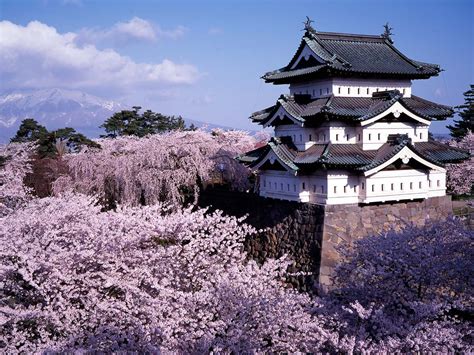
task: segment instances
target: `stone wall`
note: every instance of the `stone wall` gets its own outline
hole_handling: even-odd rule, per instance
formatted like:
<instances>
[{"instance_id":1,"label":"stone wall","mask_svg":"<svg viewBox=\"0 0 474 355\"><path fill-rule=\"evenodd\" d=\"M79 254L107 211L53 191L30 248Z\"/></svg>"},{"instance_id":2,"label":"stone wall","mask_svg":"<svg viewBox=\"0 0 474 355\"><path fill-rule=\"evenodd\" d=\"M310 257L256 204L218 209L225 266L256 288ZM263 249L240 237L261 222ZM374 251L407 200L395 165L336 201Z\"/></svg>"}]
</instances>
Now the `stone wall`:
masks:
<instances>
[{"instance_id":1,"label":"stone wall","mask_svg":"<svg viewBox=\"0 0 474 355\"><path fill-rule=\"evenodd\" d=\"M426 200L368 205L364 206L354 205L342 205L322 206L265 198L253 194L228 191L224 188L209 188L201 193L199 206L223 210L226 214L240 217L248 214L246 222L262 232L246 240L245 247L250 257L262 262L268 258L277 258L287 254L294 262L290 270L289 283L302 290L311 291L319 284L324 287L331 287L331 274L338 261L337 246L345 242L350 243L354 240L368 235L380 233L391 228L400 229L409 222L421 226L429 219L442 221L452 214L452 204L449 196L431 198Z\"/></svg>"},{"instance_id":2,"label":"stone wall","mask_svg":"<svg viewBox=\"0 0 474 355\"><path fill-rule=\"evenodd\" d=\"M355 240L367 236L381 233L391 228L400 229L407 224L424 225L428 219L435 220L445 220L452 212L451 196L443 196L430 198L425 200L367 205L362 206L356 205L334 205L326 206L323 231L319 283L325 286L331 286L330 276L339 259L335 248L342 243L350 243Z\"/></svg>"}]
</instances>

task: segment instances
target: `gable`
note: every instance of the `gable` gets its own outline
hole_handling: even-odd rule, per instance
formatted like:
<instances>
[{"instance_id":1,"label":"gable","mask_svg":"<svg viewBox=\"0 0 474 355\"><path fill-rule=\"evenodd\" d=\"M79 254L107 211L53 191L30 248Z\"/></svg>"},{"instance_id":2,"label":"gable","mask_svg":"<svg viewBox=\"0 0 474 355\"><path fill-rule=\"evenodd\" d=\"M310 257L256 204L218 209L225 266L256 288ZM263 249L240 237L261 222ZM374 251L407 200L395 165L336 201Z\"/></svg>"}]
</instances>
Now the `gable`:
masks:
<instances>
[{"instance_id":1,"label":"gable","mask_svg":"<svg viewBox=\"0 0 474 355\"><path fill-rule=\"evenodd\" d=\"M399 102L397 101L392 105L386 109L382 112L370 118L361 121L361 126L366 126L373 123L388 117L389 116L393 116L395 119L399 119L403 114L403 119L409 118L425 125L430 125L431 121L427 119L415 114L409 110Z\"/></svg>"},{"instance_id":2,"label":"gable","mask_svg":"<svg viewBox=\"0 0 474 355\"><path fill-rule=\"evenodd\" d=\"M309 67L324 64L325 62L315 54L313 50L306 44L305 44L296 59L291 66L290 69L297 69Z\"/></svg>"},{"instance_id":3,"label":"gable","mask_svg":"<svg viewBox=\"0 0 474 355\"><path fill-rule=\"evenodd\" d=\"M422 156L410 149L409 146L406 146L397 153L392 157L384 162L369 170L364 172L364 176L370 176L389 167L394 164L396 165L399 164L407 165L416 164L419 169L423 167L426 169L436 170L442 172L446 171L442 166L434 164L434 163L426 159Z\"/></svg>"}]
</instances>

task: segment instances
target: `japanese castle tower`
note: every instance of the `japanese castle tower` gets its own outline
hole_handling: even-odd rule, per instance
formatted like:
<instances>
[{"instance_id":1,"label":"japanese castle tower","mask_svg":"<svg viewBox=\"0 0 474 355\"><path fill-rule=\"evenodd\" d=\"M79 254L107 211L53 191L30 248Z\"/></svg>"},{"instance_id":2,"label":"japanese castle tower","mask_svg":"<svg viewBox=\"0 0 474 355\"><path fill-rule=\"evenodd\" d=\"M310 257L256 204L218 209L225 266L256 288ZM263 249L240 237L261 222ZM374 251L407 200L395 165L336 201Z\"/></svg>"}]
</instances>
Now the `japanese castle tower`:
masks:
<instances>
[{"instance_id":1,"label":"japanese castle tower","mask_svg":"<svg viewBox=\"0 0 474 355\"><path fill-rule=\"evenodd\" d=\"M266 197L325 205L369 203L431 198L446 195L446 175L445 164L458 162L468 158L469 154L429 139L428 130L432 120L443 120L453 115L453 108L431 102L412 94L412 79L427 79L440 73L440 66L412 60L395 48L387 24L383 35L363 35L320 32L315 30L308 19L303 37L297 51L285 67L265 74L262 78L268 83L289 85L289 94L280 96L275 105L252 114L250 120L265 127L274 127L274 136L267 145L240 156L239 160L257 172L259 195Z\"/></svg>"}]
</instances>

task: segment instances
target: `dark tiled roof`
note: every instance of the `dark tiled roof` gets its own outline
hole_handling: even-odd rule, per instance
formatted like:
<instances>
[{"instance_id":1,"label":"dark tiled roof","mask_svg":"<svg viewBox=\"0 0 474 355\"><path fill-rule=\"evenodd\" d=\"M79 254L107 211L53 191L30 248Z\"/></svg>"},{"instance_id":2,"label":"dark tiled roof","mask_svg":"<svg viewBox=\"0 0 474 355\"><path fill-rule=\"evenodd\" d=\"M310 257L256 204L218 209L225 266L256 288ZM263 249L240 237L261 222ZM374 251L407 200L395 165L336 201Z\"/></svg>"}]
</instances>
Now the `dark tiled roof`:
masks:
<instances>
[{"instance_id":1,"label":"dark tiled roof","mask_svg":"<svg viewBox=\"0 0 474 355\"><path fill-rule=\"evenodd\" d=\"M394 47L391 41L381 36L360 35L307 31L304 35L298 49L290 62L286 67L267 73L262 77L266 82L281 83L289 83L300 80L307 80L312 77L317 76L345 75L368 76L374 75L387 77L412 79L425 78L436 75L440 72L440 66L409 59ZM319 62L305 61L298 63L296 67L292 68L304 47L310 47Z\"/></svg>"},{"instance_id":2,"label":"dark tiled roof","mask_svg":"<svg viewBox=\"0 0 474 355\"><path fill-rule=\"evenodd\" d=\"M420 142L415 144L416 149L421 155L427 156L433 160L438 161L442 163L453 163L468 159L470 156L469 152L462 150L457 148L451 147L445 144L431 140L427 142Z\"/></svg>"},{"instance_id":3,"label":"dark tiled roof","mask_svg":"<svg viewBox=\"0 0 474 355\"><path fill-rule=\"evenodd\" d=\"M254 166L264 159L268 152L272 150L290 169L295 170L303 169L308 170L323 165L329 168L347 168L362 172L370 170L386 162L393 157L405 147L407 147L418 155L435 165L442 166L446 163L462 161L470 157L468 152L458 149L433 141L412 144L407 135L392 135L386 143L376 150L362 150L361 146L357 144L315 144L305 151L297 151L295 146L291 142L289 137L272 138L267 146L250 152L239 158L240 161L249 165Z\"/></svg>"},{"instance_id":4,"label":"dark tiled roof","mask_svg":"<svg viewBox=\"0 0 474 355\"><path fill-rule=\"evenodd\" d=\"M361 97L348 97L332 96L320 98L309 101L299 102L298 96L282 95L274 106L253 114L249 117L253 122L258 123L265 124L281 106L295 119L302 122L309 121L321 114L326 114L334 118L347 119L354 121L363 121L369 119L386 110L397 101L410 111L419 116L428 120L437 119L443 119L453 115L454 110L450 107L434 103L416 96L404 97L396 90L374 93L373 98Z\"/></svg>"}]
</instances>

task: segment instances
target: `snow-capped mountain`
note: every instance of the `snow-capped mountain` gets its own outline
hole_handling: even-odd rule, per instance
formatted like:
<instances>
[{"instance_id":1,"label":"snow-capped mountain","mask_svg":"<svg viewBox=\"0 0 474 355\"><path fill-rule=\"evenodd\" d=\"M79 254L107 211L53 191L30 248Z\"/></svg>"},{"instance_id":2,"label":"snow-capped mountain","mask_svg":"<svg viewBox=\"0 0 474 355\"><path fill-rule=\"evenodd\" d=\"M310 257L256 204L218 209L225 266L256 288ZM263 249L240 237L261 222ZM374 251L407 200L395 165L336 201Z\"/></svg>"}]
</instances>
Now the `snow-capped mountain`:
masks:
<instances>
[{"instance_id":1,"label":"snow-capped mountain","mask_svg":"<svg viewBox=\"0 0 474 355\"><path fill-rule=\"evenodd\" d=\"M23 119L28 118L33 118L50 130L63 127L71 127L92 137L96 137L102 132L98 127L109 117L114 113L127 108L127 106L79 91L60 89L43 89L43 90L15 92L10 93L0 96L0 142L8 141L15 133Z\"/></svg>"}]
</instances>

